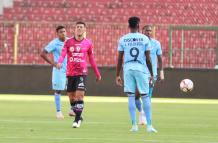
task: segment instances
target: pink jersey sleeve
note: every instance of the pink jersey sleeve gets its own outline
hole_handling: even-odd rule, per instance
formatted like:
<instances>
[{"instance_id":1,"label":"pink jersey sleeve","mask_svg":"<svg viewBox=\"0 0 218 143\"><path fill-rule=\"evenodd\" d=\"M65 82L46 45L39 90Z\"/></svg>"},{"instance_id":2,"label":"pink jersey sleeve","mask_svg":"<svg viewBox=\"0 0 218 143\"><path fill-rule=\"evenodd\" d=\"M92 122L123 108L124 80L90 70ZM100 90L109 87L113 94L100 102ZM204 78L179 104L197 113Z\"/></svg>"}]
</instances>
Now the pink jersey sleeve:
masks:
<instances>
[{"instance_id":1,"label":"pink jersey sleeve","mask_svg":"<svg viewBox=\"0 0 218 143\"><path fill-rule=\"evenodd\" d=\"M91 44L90 43L90 48L88 50L89 61L95 73L96 77L100 77L101 76L96 64L95 60L94 59L93 49L93 45Z\"/></svg>"},{"instance_id":2,"label":"pink jersey sleeve","mask_svg":"<svg viewBox=\"0 0 218 143\"><path fill-rule=\"evenodd\" d=\"M67 53L67 41L66 43L65 41L64 46L62 49L60 56L58 60L58 63L62 63L64 60Z\"/></svg>"}]
</instances>

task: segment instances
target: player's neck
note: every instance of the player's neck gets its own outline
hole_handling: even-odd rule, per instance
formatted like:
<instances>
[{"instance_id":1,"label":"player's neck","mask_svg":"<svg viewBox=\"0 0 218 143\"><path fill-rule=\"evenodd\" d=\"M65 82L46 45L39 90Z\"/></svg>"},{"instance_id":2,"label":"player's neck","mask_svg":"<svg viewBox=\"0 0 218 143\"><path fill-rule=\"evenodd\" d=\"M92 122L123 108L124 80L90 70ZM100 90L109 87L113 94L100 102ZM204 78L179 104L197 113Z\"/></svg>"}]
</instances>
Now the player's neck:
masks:
<instances>
[{"instance_id":1,"label":"player's neck","mask_svg":"<svg viewBox=\"0 0 218 143\"><path fill-rule=\"evenodd\" d=\"M65 40L65 38L59 38L60 41L64 42Z\"/></svg>"},{"instance_id":2,"label":"player's neck","mask_svg":"<svg viewBox=\"0 0 218 143\"><path fill-rule=\"evenodd\" d=\"M75 40L77 41L81 41L85 38L84 37L83 35L79 36L81 35L75 35Z\"/></svg>"},{"instance_id":3,"label":"player's neck","mask_svg":"<svg viewBox=\"0 0 218 143\"><path fill-rule=\"evenodd\" d=\"M138 29L130 29L130 32L133 33L138 33L139 32Z\"/></svg>"}]
</instances>

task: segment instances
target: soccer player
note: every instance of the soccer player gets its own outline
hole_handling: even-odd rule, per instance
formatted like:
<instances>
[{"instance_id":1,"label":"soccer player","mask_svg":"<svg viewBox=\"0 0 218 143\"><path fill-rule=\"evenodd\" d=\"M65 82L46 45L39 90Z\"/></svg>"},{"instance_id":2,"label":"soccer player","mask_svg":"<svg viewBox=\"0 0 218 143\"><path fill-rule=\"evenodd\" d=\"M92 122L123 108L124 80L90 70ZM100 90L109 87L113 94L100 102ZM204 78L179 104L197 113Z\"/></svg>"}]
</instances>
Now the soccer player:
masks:
<instances>
[{"instance_id":1,"label":"soccer player","mask_svg":"<svg viewBox=\"0 0 218 143\"><path fill-rule=\"evenodd\" d=\"M87 68L87 62L86 60L88 56L89 60L89 61L91 65L94 70L96 77L96 81L100 81L101 80L101 76L94 59L93 50L93 46L92 42L84 37L85 36L86 28L86 24L83 22L77 22L75 26L75 36L67 40L65 43L58 61L57 68L61 68L65 57L67 54L67 76L68 80L67 87L67 93L70 99L70 103L72 108L75 113L76 114L75 119L72 125L73 128L79 128L82 120L81 116L84 106L84 100L83 100L86 88L86 78L88 73Z\"/></svg>"},{"instance_id":2,"label":"soccer player","mask_svg":"<svg viewBox=\"0 0 218 143\"><path fill-rule=\"evenodd\" d=\"M149 91L149 95L151 99L153 93L153 89L157 80L159 81L164 80L164 73L162 63L162 54L161 45L159 41L153 38L152 37L152 26L150 25L145 25L142 30L142 33L148 37L150 41L151 45L151 49L150 54L152 64L152 68L154 76L154 81L152 85L150 86ZM142 104L140 98L140 97L138 92L136 95L136 106L139 112L139 124L146 124L146 120L144 114L144 112L141 105ZM157 69L159 66L159 74L157 74Z\"/></svg>"},{"instance_id":3,"label":"soccer player","mask_svg":"<svg viewBox=\"0 0 218 143\"><path fill-rule=\"evenodd\" d=\"M64 26L59 26L56 28L57 38L53 39L43 50L40 55L41 55L42 58L51 65L53 66L52 79L52 88L55 92L54 95L55 99L56 111L56 118L59 119L63 119L64 117L61 111L61 91L65 90L66 84L66 63L67 59L65 57L62 68L59 70L55 67L58 61L59 56L63 46L66 39L66 30ZM53 54L53 60L48 57L49 52Z\"/></svg>"},{"instance_id":4,"label":"soccer player","mask_svg":"<svg viewBox=\"0 0 218 143\"><path fill-rule=\"evenodd\" d=\"M149 79L151 83L153 79L152 64L151 66L150 53L150 42L147 36L144 35L138 32L139 31L139 27L140 19L137 17L130 17L128 21L129 25L130 33L127 34L120 38L118 48L118 57L116 73L116 84L120 86L122 86L122 80L120 76L120 72L122 67L123 61L123 55L124 57L124 65L123 69L124 81L124 91L128 96L128 107L132 124L132 129L131 127L130 131L138 131L138 127L136 121L136 111L135 96L136 90L137 88L142 98L143 104L143 109L144 109L147 121L147 132L158 132L153 128L151 118L151 101L149 95L148 97L149 89Z\"/></svg>"}]
</instances>

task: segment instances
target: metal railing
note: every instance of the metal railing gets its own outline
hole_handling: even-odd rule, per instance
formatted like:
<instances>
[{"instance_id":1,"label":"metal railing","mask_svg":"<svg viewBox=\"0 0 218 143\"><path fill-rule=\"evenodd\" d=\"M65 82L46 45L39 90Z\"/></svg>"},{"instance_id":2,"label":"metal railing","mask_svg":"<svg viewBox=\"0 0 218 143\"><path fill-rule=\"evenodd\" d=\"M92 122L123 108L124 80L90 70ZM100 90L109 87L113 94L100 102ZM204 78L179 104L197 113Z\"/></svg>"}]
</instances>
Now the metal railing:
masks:
<instances>
[{"instance_id":1,"label":"metal railing","mask_svg":"<svg viewBox=\"0 0 218 143\"><path fill-rule=\"evenodd\" d=\"M218 52L218 27L210 26L182 26L154 25L154 37L159 40L162 46L164 67L189 68L214 68L218 62L217 58ZM49 41L56 37L55 28L58 25L62 25L66 26L67 32L69 37L73 36L74 24L76 23L67 22L69 23L47 22L0 22L0 64L46 64L39 56L39 54ZM117 42L120 37L128 32L128 26L124 24L103 23L99 24L93 23L88 23L87 36L89 38L93 41L95 54L98 65L103 66L116 66L117 50Z\"/></svg>"}]
</instances>

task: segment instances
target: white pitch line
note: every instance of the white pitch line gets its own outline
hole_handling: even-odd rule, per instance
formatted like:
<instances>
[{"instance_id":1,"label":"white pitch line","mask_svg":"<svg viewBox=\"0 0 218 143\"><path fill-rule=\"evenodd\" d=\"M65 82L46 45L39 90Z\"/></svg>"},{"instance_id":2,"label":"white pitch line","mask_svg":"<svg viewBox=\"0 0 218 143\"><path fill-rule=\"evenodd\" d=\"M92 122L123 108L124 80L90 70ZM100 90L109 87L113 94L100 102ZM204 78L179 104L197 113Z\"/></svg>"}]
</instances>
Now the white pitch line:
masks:
<instances>
[{"instance_id":1,"label":"white pitch line","mask_svg":"<svg viewBox=\"0 0 218 143\"><path fill-rule=\"evenodd\" d=\"M152 101L152 103L158 103L183 104L214 104L218 105L218 100L216 99L182 99L176 98L178 99L170 98L153 98ZM31 102L38 101L48 101L53 102L53 96L43 95L8 95L2 94L4 95L0 95L0 102L3 101L27 101ZM127 98L125 97L109 97L91 96L86 96L85 98L85 102L89 102L110 103L127 103ZM67 102L69 102L69 100L67 96L62 96L62 101Z\"/></svg>"}]
</instances>

